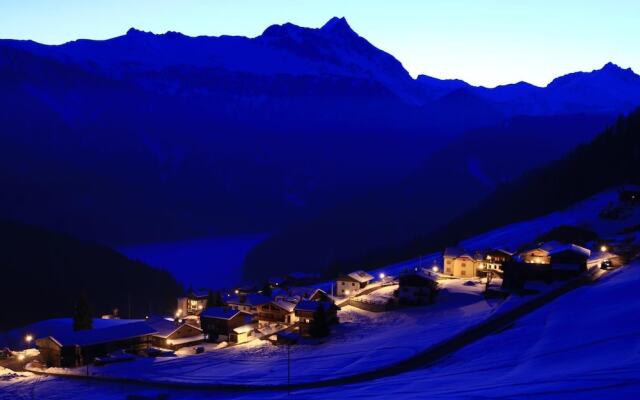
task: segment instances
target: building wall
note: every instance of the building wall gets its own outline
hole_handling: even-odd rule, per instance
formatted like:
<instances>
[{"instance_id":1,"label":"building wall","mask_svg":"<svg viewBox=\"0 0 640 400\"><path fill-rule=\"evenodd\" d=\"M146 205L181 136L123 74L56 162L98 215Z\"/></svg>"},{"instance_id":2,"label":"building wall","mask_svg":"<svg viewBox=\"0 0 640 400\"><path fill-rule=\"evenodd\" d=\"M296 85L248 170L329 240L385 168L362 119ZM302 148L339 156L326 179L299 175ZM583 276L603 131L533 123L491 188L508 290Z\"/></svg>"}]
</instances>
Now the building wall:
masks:
<instances>
[{"instance_id":1,"label":"building wall","mask_svg":"<svg viewBox=\"0 0 640 400\"><path fill-rule=\"evenodd\" d=\"M444 273L450 275L457 277L475 277L477 274L477 268L481 262L468 257L450 257L444 256Z\"/></svg>"},{"instance_id":2,"label":"building wall","mask_svg":"<svg viewBox=\"0 0 640 400\"><path fill-rule=\"evenodd\" d=\"M354 295L358 293L367 286L367 283L360 283L353 280L344 280L338 279L336 282L336 287L337 295L342 297L347 296L346 292L347 290L350 292L349 295Z\"/></svg>"}]
</instances>

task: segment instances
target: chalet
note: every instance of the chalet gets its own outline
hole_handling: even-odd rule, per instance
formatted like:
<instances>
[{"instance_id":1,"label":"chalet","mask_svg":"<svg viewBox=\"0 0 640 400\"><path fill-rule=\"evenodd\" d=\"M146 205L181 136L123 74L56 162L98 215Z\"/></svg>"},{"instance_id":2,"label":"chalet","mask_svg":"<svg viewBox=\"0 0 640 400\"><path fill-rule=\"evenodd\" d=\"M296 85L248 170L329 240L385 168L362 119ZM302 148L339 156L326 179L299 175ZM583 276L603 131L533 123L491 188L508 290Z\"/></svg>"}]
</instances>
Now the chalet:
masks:
<instances>
[{"instance_id":1,"label":"chalet","mask_svg":"<svg viewBox=\"0 0 640 400\"><path fill-rule=\"evenodd\" d=\"M459 247L450 247L445 249L443 257L444 274L459 277L472 277L476 276L479 268L482 264L482 260L480 255L475 255Z\"/></svg>"},{"instance_id":2,"label":"chalet","mask_svg":"<svg viewBox=\"0 0 640 400\"><path fill-rule=\"evenodd\" d=\"M296 319L294 310L296 303L280 300L275 300L258 306L258 310L256 315L259 327L267 326L273 324L282 324L289 325L294 323Z\"/></svg>"},{"instance_id":3,"label":"chalet","mask_svg":"<svg viewBox=\"0 0 640 400\"><path fill-rule=\"evenodd\" d=\"M338 296L353 296L357 294L373 281L374 277L366 272L361 270L358 270L346 275L340 275L337 279L336 287Z\"/></svg>"},{"instance_id":4,"label":"chalet","mask_svg":"<svg viewBox=\"0 0 640 400\"><path fill-rule=\"evenodd\" d=\"M159 317L151 317L146 322L157 332L151 336L151 342L153 346L175 350L187 346L191 346L204 342L204 337L202 329L187 323L179 323Z\"/></svg>"},{"instance_id":5,"label":"chalet","mask_svg":"<svg viewBox=\"0 0 640 400\"><path fill-rule=\"evenodd\" d=\"M178 312L181 316L198 315L207 307L208 291L204 290L196 290L198 291L190 290L187 296L178 298L178 303L177 308Z\"/></svg>"},{"instance_id":6,"label":"chalet","mask_svg":"<svg viewBox=\"0 0 640 400\"><path fill-rule=\"evenodd\" d=\"M404 304L428 304L434 302L438 287L437 278L432 274L422 271L413 271L400 275L399 280L399 287L397 293L399 303Z\"/></svg>"},{"instance_id":7,"label":"chalet","mask_svg":"<svg viewBox=\"0 0 640 400\"><path fill-rule=\"evenodd\" d=\"M225 304L232 309L240 311L251 314L257 314L259 305L260 306L268 303L272 300L270 298L261 294L240 294L240 295L228 297L225 301Z\"/></svg>"},{"instance_id":8,"label":"chalet","mask_svg":"<svg viewBox=\"0 0 640 400\"><path fill-rule=\"evenodd\" d=\"M229 340L230 334L234 329L247 324L251 322L251 316L244 312L227 307L211 307L204 310L200 315L201 327L209 342L216 342L220 340Z\"/></svg>"},{"instance_id":9,"label":"chalet","mask_svg":"<svg viewBox=\"0 0 640 400\"><path fill-rule=\"evenodd\" d=\"M550 242L542 243L535 244L537 245L527 247L521 250L517 253L517 257L521 262L533 264L551 264L551 258L550 253L555 249L563 246L563 244L559 242L555 241Z\"/></svg>"},{"instance_id":10,"label":"chalet","mask_svg":"<svg viewBox=\"0 0 640 400\"><path fill-rule=\"evenodd\" d=\"M137 352L149 348L152 342L152 335L159 333L147 323L141 322L129 322L103 328L62 333L37 339L36 345L40 352L41 361L49 367L77 367L91 363L97 357L101 357L118 350L124 350L128 352Z\"/></svg>"},{"instance_id":11,"label":"chalet","mask_svg":"<svg viewBox=\"0 0 640 400\"><path fill-rule=\"evenodd\" d=\"M323 308L324 313L327 323L331 324L338 323L337 311L340 309L332 302L326 301L319 301L303 300L294 307L295 315L298 320L299 331L301 335L308 335L311 325L313 322L317 311L320 307Z\"/></svg>"},{"instance_id":12,"label":"chalet","mask_svg":"<svg viewBox=\"0 0 640 400\"><path fill-rule=\"evenodd\" d=\"M513 257L513 253L507 251L502 249L490 249L482 252L482 266L485 271L497 270L501 270L503 264L510 261Z\"/></svg>"}]
</instances>

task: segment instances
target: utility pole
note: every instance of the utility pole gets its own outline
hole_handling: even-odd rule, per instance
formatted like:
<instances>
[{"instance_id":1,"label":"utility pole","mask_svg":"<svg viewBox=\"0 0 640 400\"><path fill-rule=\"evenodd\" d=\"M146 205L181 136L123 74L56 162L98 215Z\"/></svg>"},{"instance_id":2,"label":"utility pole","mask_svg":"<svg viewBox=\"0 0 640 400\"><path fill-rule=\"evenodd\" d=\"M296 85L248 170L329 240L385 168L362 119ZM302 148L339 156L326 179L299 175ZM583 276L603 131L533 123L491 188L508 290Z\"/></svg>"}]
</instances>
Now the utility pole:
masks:
<instances>
[{"instance_id":1,"label":"utility pole","mask_svg":"<svg viewBox=\"0 0 640 400\"><path fill-rule=\"evenodd\" d=\"M291 387L290 389L291 383L291 367L290 350L291 344L289 343L287 343L288 372L287 386L288 390L288 395L290 395L291 391Z\"/></svg>"}]
</instances>

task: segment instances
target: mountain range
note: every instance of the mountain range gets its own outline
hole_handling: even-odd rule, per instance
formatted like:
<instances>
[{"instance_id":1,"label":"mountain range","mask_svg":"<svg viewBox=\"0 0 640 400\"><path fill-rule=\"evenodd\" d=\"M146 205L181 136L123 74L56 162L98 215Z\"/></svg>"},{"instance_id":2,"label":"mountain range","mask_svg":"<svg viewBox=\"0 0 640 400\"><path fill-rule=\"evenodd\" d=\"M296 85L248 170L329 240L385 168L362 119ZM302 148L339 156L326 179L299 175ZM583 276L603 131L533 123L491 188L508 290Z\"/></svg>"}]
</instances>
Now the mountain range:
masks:
<instances>
[{"instance_id":1,"label":"mountain range","mask_svg":"<svg viewBox=\"0 0 640 400\"><path fill-rule=\"evenodd\" d=\"M354 32L344 18L334 18L318 29L288 24L269 26L259 37L191 37L175 32L155 34L131 28L125 35L106 40L80 40L53 46L27 41L0 39L0 207L3 216L114 245L243 232L274 232L282 247L266 245L251 257L250 268L273 267L286 258L287 238L292 231L308 242L299 248L312 250L314 220L334 214L336 228L356 226L378 215L362 212L350 219L331 210L349 210L366 200L374 210L418 209L437 210L439 223L463 211L497 187L524 172L563 155L578 144L589 141L617 116L640 106L640 76L610 63L598 70L573 73L557 78L544 88L522 82L493 88L475 87L459 80L443 80L422 75L413 79L399 61ZM412 222L386 211L396 233L393 244L426 229L431 211ZM343 259L330 241L317 243L323 247L309 267L332 258ZM381 221L380 234L356 247L359 255L379 246L389 231ZM462 193L449 190L449 186L469 189ZM463 195L470 201L451 201Z\"/></svg>"}]
</instances>

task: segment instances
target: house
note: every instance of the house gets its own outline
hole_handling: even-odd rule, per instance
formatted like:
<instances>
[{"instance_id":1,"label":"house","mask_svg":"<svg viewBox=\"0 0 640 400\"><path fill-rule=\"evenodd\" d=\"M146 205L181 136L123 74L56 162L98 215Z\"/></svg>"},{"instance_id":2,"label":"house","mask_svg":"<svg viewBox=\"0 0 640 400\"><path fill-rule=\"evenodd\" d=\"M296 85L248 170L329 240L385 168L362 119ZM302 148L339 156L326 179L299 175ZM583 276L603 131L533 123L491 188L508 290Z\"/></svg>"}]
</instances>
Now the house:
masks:
<instances>
[{"instance_id":1,"label":"house","mask_svg":"<svg viewBox=\"0 0 640 400\"><path fill-rule=\"evenodd\" d=\"M177 310L178 310L177 314L181 316L198 315L207 307L208 291L203 289L201 289L196 291L192 290L186 295L188 296L178 298Z\"/></svg>"},{"instance_id":2,"label":"house","mask_svg":"<svg viewBox=\"0 0 640 400\"><path fill-rule=\"evenodd\" d=\"M258 326L261 327L267 326L273 324L284 324L289 325L295 323L296 319L294 310L296 303L283 300L275 300L273 301L259 305L256 316L258 321Z\"/></svg>"},{"instance_id":3,"label":"house","mask_svg":"<svg viewBox=\"0 0 640 400\"><path fill-rule=\"evenodd\" d=\"M247 324L251 322L252 316L240 310L225 307L209 307L202 312L200 316L201 327L209 342L216 342L220 340L229 340L230 334L234 329Z\"/></svg>"},{"instance_id":4,"label":"house","mask_svg":"<svg viewBox=\"0 0 640 400\"><path fill-rule=\"evenodd\" d=\"M149 348L152 342L152 335L159 333L146 322L141 321L137 322L128 322L103 328L61 333L36 339L36 345L40 352L40 360L49 367L78 367L91 363L97 357L102 357L112 352L119 350L130 352L137 352Z\"/></svg>"},{"instance_id":5,"label":"house","mask_svg":"<svg viewBox=\"0 0 640 400\"><path fill-rule=\"evenodd\" d=\"M253 294L242 294L228 297L225 301L225 304L232 309L245 312L251 314L257 314L259 305L260 306L268 303L272 300L270 298L261 294L251 293Z\"/></svg>"},{"instance_id":6,"label":"house","mask_svg":"<svg viewBox=\"0 0 640 400\"><path fill-rule=\"evenodd\" d=\"M551 264L551 258L550 253L555 249L563 246L561 242L553 241L544 243L539 243L532 246L526 247L518 252L517 256L519 260L525 263L538 264Z\"/></svg>"},{"instance_id":7,"label":"house","mask_svg":"<svg viewBox=\"0 0 640 400\"><path fill-rule=\"evenodd\" d=\"M235 344L242 344L250 341L256 338L255 331L257 327L255 323L250 323L234 328L230 333L229 338L229 342Z\"/></svg>"},{"instance_id":8,"label":"house","mask_svg":"<svg viewBox=\"0 0 640 400\"><path fill-rule=\"evenodd\" d=\"M587 262L590 256L591 252L589 249L573 244L566 244L555 248L549 252L552 274L554 278L559 279L565 278L577 275L587 270Z\"/></svg>"},{"instance_id":9,"label":"house","mask_svg":"<svg viewBox=\"0 0 640 400\"><path fill-rule=\"evenodd\" d=\"M316 312L320 307L323 309L327 324L338 323L337 311L340 309L332 302L326 301L319 301L303 300L296 305L294 311L295 311L295 315L298 320L299 331L301 335L309 335L310 327L314 321Z\"/></svg>"},{"instance_id":10,"label":"house","mask_svg":"<svg viewBox=\"0 0 640 400\"><path fill-rule=\"evenodd\" d=\"M337 292L337 296L353 296L357 294L373 281L374 277L366 272L361 270L358 270L346 275L340 275L337 279L336 286Z\"/></svg>"},{"instance_id":11,"label":"house","mask_svg":"<svg viewBox=\"0 0 640 400\"><path fill-rule=\"evenodd\" d=\"M503 264L510 261L513 257L513 253L507 251L502 249L490 249L482 252L482 266L485 271L500 270Z\"/></svg>"},{"instance_id":12,"label":"house","mask_svg":"<svg viewBox=\"0 0 640 400\"><path fill-rule=\"evenodd\" d=\"M445 249L443 256L443 260L444 274L456 277L476 277L479 268L482 264L482 260L479 254L475 255L459 247L449 247Z\"/></svg>"},{"instance_id":13,"label":"house","mask_svg":"<svg viewBox=\"0 0 640 400\"><path fill-rule=\"evenodd\" d=\"M397 291L397 295L399 303L404 304L426 304L433 303L438 289L438 285L436 276L423 271L412 271L400 275L399 280L399 287Z\"/></svg>"},{"instance_id":14,"label":"house","mask_svg":"<svg viewBox=\"0 0 640 400\"><path fill-rule=\"evenodd\" d=\"M151 342L153 346L175 350L183 347L195 345L204 342L204 335L202 329L187 323L178 323L172 320L168 320L160 317L151 317L145 321L157 332L151 336Z\"/></svg>"}]
</instances>

